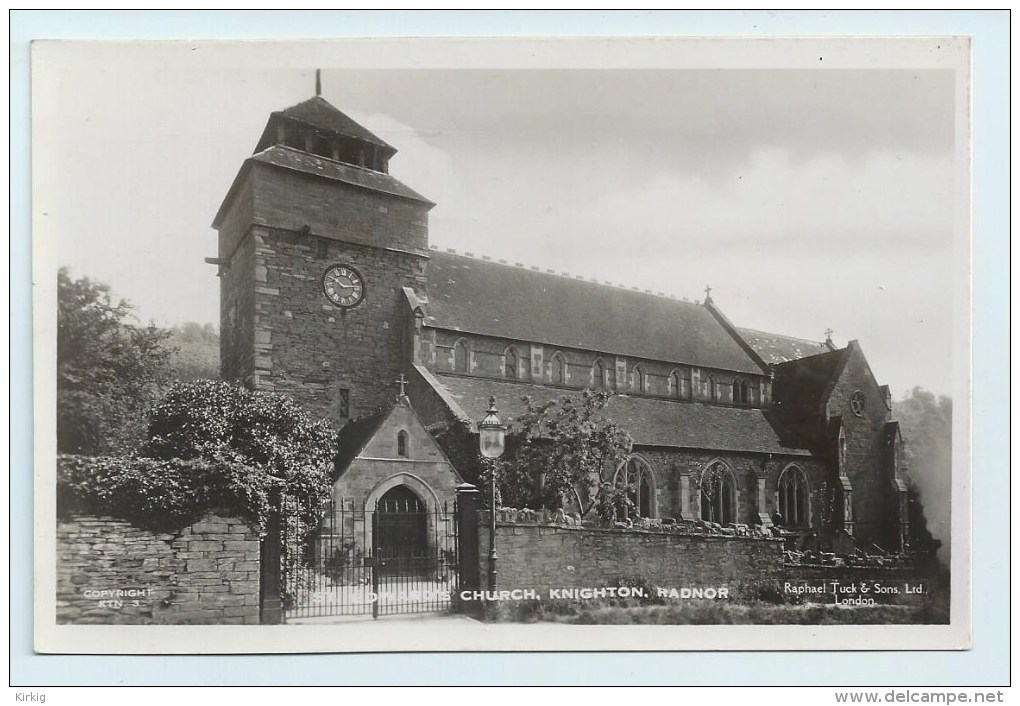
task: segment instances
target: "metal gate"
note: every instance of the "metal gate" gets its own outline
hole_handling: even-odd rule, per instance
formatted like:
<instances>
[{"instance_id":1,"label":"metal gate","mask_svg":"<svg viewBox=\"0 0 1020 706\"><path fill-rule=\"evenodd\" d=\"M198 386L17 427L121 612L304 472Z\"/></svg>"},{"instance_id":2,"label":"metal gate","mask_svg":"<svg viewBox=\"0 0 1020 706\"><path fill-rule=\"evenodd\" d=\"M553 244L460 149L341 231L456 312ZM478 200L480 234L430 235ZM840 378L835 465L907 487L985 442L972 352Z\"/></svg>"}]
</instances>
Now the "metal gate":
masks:
<instances>
[{"instance_id":1,"label":"metal gate","mask_svg":"<svg viewBox=\"0 0 1020 706\"><path fill-rule=\"evenodd\" d=\"M332 616L372 616L449 610L458 586L458 528L456 510L445 505L430 510L410 489L399 486L386 493L372 509L356 507L350 500L326 503L316 527L304 525L286 505L282 506L283 592L284 619Z\"/></svg>"}]
</instances>

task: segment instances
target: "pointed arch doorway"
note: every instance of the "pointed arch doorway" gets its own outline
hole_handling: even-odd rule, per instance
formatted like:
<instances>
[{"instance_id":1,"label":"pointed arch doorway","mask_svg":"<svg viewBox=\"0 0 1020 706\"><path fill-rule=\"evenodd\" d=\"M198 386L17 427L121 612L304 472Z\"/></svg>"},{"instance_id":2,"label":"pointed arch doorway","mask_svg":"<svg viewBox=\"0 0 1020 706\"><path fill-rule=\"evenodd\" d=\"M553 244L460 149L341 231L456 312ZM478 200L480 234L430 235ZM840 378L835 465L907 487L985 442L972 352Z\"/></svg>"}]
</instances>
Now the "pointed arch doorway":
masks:
<instances>
[{"instance_id":1,"label":"pointed arch doorway","mask_svg":"<svg viewBox=\"0 0 1020 706\"><path fill-rule=\"evenodd\" d=\"M381 576L406 576L427 570L429 554L428 512L425 503L407 485L397 485L385 492L378 502L375 514L375 542L378 553L378 568Z\"/></svg>"}]
</instances>

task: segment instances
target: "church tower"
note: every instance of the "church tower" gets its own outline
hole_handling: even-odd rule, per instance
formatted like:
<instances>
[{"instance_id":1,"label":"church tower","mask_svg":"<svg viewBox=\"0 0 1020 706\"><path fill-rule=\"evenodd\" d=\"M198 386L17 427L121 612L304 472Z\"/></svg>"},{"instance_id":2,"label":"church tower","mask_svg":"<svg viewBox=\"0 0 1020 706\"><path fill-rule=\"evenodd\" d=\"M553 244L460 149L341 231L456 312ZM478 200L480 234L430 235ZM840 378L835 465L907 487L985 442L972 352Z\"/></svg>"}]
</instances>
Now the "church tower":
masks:
<instances>
[{"instance_id":1,"label":"church tower","mask_svg":"<svg viewBox=\"0 0 1020 706\"><path fill-rule=\"evenodd\" d=\"M349 419L372 413L392 403L395 380L406 370L414 327L414 291L423 292L428 254L428 212L434 204L389 175L389 163L395 149L318 96L271 115L253 155L242 164L212 224L219 234L217 263L221 280L221 374L224 380L238 380L255 389L272 390L292 397L310 412L328 418L339 427Z\"/></svg>"}]
</instances>

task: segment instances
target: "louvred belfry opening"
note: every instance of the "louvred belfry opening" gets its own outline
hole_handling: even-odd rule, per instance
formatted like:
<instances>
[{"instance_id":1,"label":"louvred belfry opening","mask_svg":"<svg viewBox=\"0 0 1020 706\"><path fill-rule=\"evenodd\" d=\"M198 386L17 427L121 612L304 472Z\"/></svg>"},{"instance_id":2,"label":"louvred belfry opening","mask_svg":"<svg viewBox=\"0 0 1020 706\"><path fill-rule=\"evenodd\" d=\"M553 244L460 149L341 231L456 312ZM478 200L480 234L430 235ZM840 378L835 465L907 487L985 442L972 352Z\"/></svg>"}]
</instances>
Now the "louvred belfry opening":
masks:
<instances>
[{"instance_id":1,"label":"louvred belfry opening","mask_svg":"<svg viewBox=\"0 0 1020 706\"><path fill-rule=\"evenodd\" d=\"M333 106L319 95L283 110L272 113L265 129L255 149L256 154L274 145L285 146L333 160L387 174L389 161L397 150Z\"/></svg>"}]
</instances>

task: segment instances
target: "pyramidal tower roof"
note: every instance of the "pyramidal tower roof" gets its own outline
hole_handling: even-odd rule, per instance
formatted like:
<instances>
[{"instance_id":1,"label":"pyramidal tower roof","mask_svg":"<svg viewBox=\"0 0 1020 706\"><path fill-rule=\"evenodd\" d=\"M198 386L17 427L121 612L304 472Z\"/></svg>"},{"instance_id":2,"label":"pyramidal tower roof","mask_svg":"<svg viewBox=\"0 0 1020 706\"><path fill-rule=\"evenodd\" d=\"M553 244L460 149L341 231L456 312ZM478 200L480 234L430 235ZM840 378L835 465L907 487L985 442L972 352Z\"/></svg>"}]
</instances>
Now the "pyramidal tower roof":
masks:
<instances>
[{"instance_id":1,"label":"pyramidal tower roof","mask_svg":"<svg viewBox=\"0 0 1020 706\"><path fill-rule=\"evenodd\" d=\"M396 149L348 116L320 96L317 95L281 111L273 111L255 150L256 153L282 141L281 135L293 132L295 128L304 134L314 134L323 138L344 138L373 146L388 157L396 153Z\"/></svg>"},{"instance_id":2,"label":"pyramidal tower roof","mask_svg":"<svg viewBox=\"0 0 1020 706\"><path fill-rule=\"evenodd\" d=\"M281 111L283 115L338 134L363 140L382 147L393 148L380 138L339 110L320 96L316 96Z\"/></svg>"}]
</instances>

